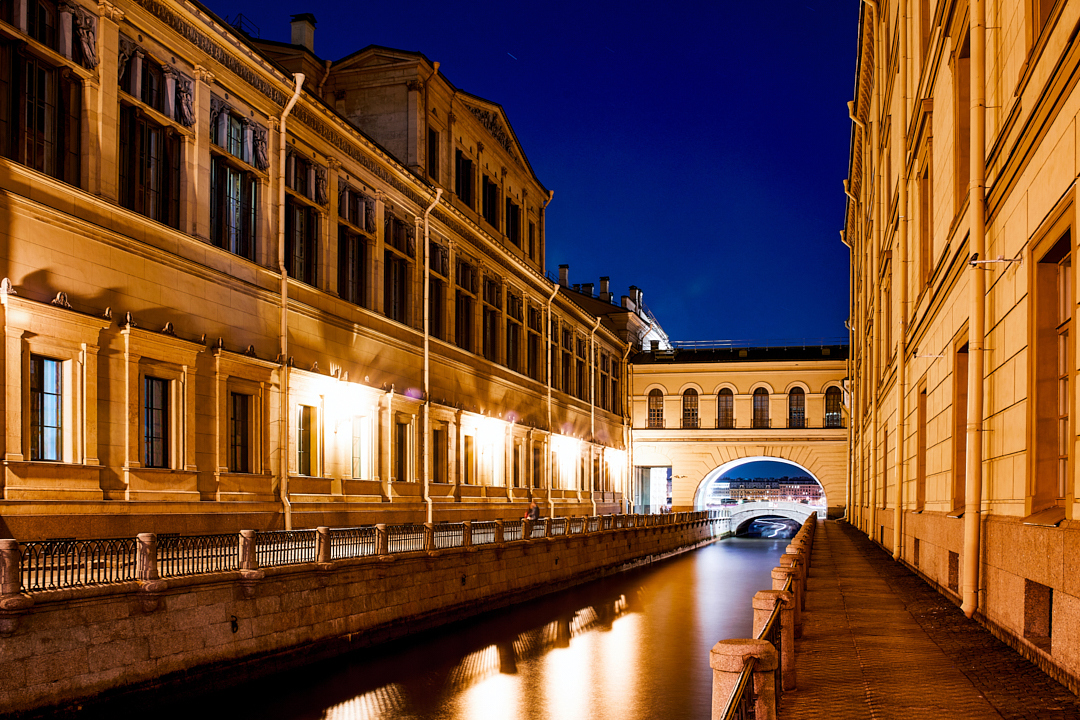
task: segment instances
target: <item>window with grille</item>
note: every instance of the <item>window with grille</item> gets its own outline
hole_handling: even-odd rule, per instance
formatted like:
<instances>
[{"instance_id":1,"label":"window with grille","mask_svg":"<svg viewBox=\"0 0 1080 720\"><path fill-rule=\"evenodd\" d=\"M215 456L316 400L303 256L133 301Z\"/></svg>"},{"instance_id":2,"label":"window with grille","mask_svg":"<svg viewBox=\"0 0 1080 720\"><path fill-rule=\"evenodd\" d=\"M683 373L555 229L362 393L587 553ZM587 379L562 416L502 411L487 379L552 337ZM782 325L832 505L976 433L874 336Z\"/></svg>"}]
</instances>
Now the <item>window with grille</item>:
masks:
<instances>
[{"instance_id":1,"label":"window with grille","mask_svg":"<svg viewBox=\"0 0 1080 720\"><path fill-rule=\"evenodd\" d=\"M229 468L232 473L250 473L252 468L251 455L252 444L251 440L252 423L251 419L252 405L252 395L233 392L230 395L230 413Z\"/></svg>"},{"instance_id":2,"label":"window with grille","mask_svg":"<svg viewBox=\"0 0 1080 720\"><path fill-rule=\"evenodd\" d=\"M724 388L719 391L717 400L718 402L717 427L723 429L734 429L734 414L733 391L728 388Z\"/></svg>"},{"instance_id":3,"label":"window with grille","mask_svg":"<svg viewBox=\"0 0 1080 720\"><path fill-rule=\"evenodd\" d=\"M805 393L801 388L795 387L790 390L788 394L788 405L789 413L788 426L791 428L806 428Z\"/></svg>"},{"instance_id":4,"label":"window with grille","mask_svg":"<svg viewBox=\"0 0 1080 720\"><path fill-rule=\"evenodd\" d=\"M170 383L168 379L146 376L144 380L144 422L143 433L145 466L151 468L169 468L169 419L170 405L169 391Z\"/></svg>"},{"instance_id":5,"label":"window with grille","mask_svg":"<svg viewBox=\"0 0 1080 720\"><path fill-rule=\"evenodd\" d=\"M319 214L315 208L296 200L289 196L286 201L286 269L289 276L311 285L316 285L318 280L317 267L318 232Z\"/></svg>"},{"instance_id":6,"label":"window with grille","mask_svg":"<svg viewBox=\"0 0 1080 720\"><path fill-rule=\"evenodd\" d=\"M757 388L753 394L753 428L770 428L769 405L769 394L767 390L763 388Z\"/></svg>"},{"instance_id":7,"label":"window with grille","mask_svg":"<svg viewBox=\"0 0 1080 720\"><path fill-rule=\"evenodd\" d=\"M501 286L493 279L485 278L483 284L482 341L483 356L492 361L498 361L498 329L501 306Z\"/></svg>"},{"instance_id":8,"label":"window with grille","mask_svg":"<svg viewBox=\"0 0 1080 720\"><path fill-rule=\"evenodd\" d=\"M825 395L825 427L830 428L838 428L843 427L842 416L842 395L840 387L832 386L827 389Z\"/></svg>"},{"instance_id":9,"label":"window with grille","mask_svg":"<svg viewBox=\"0 0 1080 720\"><path fill-rule=\"evenodd\" d=\"M413 259L415 255L415 233L414 228L388 212L385 219L384 284L384 316L402 323L408 323L411 310L411 294L409 288L413 270Z\"/></svg>"},{"instance_id":10,"label":"window with grille","mask_svg":"<svg viewBox=\"0 0 1080 720\"><path fill-rule=\"evenodd\" d=\"M314 461L315 423L315 410L314 406L299 405L297 409L296 444L297 450L297 471L299 475L312 476L315 465Z\"/></svg>"},{"instance_id":11,"label":"window with grille","mask_svg":"<svg viewBox=\"0 0 1080 720\"><path fill-rule=\"evenodd\" d=\"M654 389L649 392L648 399L648 428L664 428L664 397L662 391L658 389Z\"/></svg>"},{"instance_id":12,"label":"window with grille","mask_svg":"<svg viewBox=\"0 0 1080 720\"><path fill-rule=\"evenodd\" d=\"M358 306L367 307L370 246L366 237L356 232L349 226L341 224L338 229L338 293L340 297Z\"/></svg>"},{"instance_id":13,"label":"window with grille","mask_svg":"<svg viewBox=\"0 0 1080 720\"><path fill-rule=\"evenodd\" d=\"M30 359L30 403L31 461L61 461L63 457L63 390L62 361L33 354Z\"/></svg>"}]
</instances>

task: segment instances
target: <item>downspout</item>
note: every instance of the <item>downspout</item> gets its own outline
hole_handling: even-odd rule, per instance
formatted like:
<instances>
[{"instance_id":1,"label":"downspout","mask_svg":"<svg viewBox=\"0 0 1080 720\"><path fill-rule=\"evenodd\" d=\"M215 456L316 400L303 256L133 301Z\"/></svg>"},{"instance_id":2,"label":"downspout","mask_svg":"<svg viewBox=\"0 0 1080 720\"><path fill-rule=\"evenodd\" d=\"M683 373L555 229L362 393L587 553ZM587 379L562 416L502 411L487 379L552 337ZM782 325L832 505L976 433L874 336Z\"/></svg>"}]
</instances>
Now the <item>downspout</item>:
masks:
<instances>
[{"instance_id":1,"label":"downspout","mask_svg":"<svg viewBox=\"0 0 1080 720\"><path fill-rule=\"evenodd\" d=\"M589 353L590 371L590 443L595 446L595 383L596 371L595 356L596 352L595 343L595 334L601 322L601 317L597 316L595 324L590 333ZM592 515L596 517L597 513L595 495L595 487L597 478L593 477L590 489L590 496L592 508ZM589 471L591 476L594 466L591 455L592 450L590 452L590 467Z\"/></svg>"},{"instance_id":2,"label":"downspout","mask_svg":"<svg viewBox=\"0 0 1080 720\"><path fill-rule=\"evenodd\" d=\"M549 436L548 441L547 463L548 473L548 497L550 516L554 518L553 479L553 470L551 461L553 429L552 424L552 360L553 348L550 340L551 314L552 301L558 292L559 285L556 281L547 303L547 315L544 330L547 348L547 424Z\"/></svg>"},{"instance_id":3,"label":"downspout","mask_svg":"<svg viewBox=\"0 0 1080 720\"><path fill-rule=\"evenodd\" d=\"M315 94L322 99L322 94L323 88L329 76L332 64L331 60L328 59L324 61L324 71L316 89Z\"/></svg>"},{"instance_id":4,"label":"downspout","mask_svg":"<svg viewBox=\"0 0 1080 720\"><path fill-rule=\"evenodd\" d=\"M982 477L982 444L981 440L983 409L982 387L984 368L983 350L985 329L985 277L979 265L969 265L971 278L968 396L968 422L966 436L966 469L965 486L963 597L962 610L967 617L972 617L978 608L981 533ZM986 25L984 0L972 0L970 44L972 69L971 76L971 131L969 209L971 216L969 253L983 257L985 253L985 117L986 110L985 89L985 39Z\"/></svg>"},{"instance_id":5,"label":"downspout","mask_svg":"<svg viewBox=\"0 0 1080 720\"><path fill-rule=\"evenodd\" d=\"M431 204L424 212L424 282L423 286L424 338L424 356L423 379L424 409L423 431L424 435L423 470L423 492L427 510L427 523L433 522L433 507L429 491L431 446L430 399L430 250L429 215L440 200L443 190L439 187Z\"/></svg>"},{"instance_id":6,"label":"downspout","mask_svg":"<svg viewBox=\"0 0 1080 720\"><path fill-rule=\"evenodd\" d=\"M284 513L285 529L292 530L292 511L288 487L288 427L290 414L289 401L288 326L288 273L285 261L285 211L286 125L287 117L298 100L305 77L304 73L294 73L295 91L285 106L280 119L278 197L278 261L281 278L280 295L281 312L280 323L280 352L282 367L279 439L279 491Z\"/></svg>"},{"instance_id":7,"label":"downspout","mask_svg":"<svg viewBox=\"0 0 1080 720\"><path fill-rule=\"evenodd\" d=\"M871 380L867 383L871 413L870 433L867 441L869 453L864 473L867 482L864 487L861 478L859 494L862 508L867 506L867 495L873 496L871 489L876 482L874 471L876 467L877 412L881 354L879 339L881 331L880 312L881 308L880 295L876 290L878 277L880 273L880 256L884 231L883 208L883 197L886 184L881 159L881 115L882 111L881 84L883 56L879 51L884 27L876 0L864 0L874 9L874 111L877 115L877 121L873 125L872 150L877 152L877 160L873 165L876 171L874 210L874 231L870 236L870 248L864 285L868 288L863 294L870 299L866 308L867 322L873 322L870 337L871 344L868 361L868 372ZM860 510L859 527L867 531L867 517L864 511Z\"/></svg>"},{"instance_id":8,"label":"downspout","mask_svg":"<svg viewBox=\"0 0 1080 720\"><path fill-rule=\"evenodd\" d=\"M899 185L898 211L899 217L899 262L894 269L894 276L899 276L899 313L898 324L896 385L897 389L896 410L896 438L895 445L897 472L897 484L895 508L892 557L897 560L902 556L904 497L906 489L906 466L904 461L906 434L906 400L907 388L906 365L906 336L908 324L908 206L908 163L907 159L908 103L909 96L907 87L909 73L907 0L901 0L898 9L900 13L900 36L899 41L901 49L900 80L902 94L900 115L902 146L901 170L902 176Z\"/></svg>"}]
</instances>

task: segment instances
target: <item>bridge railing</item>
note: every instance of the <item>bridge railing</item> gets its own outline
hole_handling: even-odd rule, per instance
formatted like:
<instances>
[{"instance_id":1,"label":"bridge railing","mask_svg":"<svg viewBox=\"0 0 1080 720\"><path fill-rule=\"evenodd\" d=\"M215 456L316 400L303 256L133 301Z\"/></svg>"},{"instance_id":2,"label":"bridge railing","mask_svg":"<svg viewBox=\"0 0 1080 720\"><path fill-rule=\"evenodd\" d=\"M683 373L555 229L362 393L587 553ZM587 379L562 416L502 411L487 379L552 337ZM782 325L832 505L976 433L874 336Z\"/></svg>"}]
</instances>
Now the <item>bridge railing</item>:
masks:
<instances>
[{"instance_id":1,"label":"bridge railing","mask_svg":"<svg viewBox=\"0 0 1080 720\"><path fill-rule=\"evenodd\" d=\"M620 532L680 523L705 523L717 526L727 521L706 511L659 515L616 515L549 518L538 520L486 520L424 524L374 525L354 527L264 531L189 536L142 534L135 538L78 539L68 538L22 542L0 539L0 578L5 578L0 595L43 592L71 588L224 572L255 571L263 568L424 551L429 551L607 532Z\"/></svg>"}]
</instances>

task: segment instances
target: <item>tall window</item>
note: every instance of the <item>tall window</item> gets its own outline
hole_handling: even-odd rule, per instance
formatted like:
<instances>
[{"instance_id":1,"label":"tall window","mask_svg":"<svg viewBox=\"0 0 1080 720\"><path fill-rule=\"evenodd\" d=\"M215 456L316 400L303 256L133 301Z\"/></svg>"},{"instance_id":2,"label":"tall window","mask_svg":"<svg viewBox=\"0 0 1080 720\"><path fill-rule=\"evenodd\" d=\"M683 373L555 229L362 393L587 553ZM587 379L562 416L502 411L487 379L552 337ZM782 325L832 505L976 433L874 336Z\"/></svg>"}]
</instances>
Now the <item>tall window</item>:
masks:
<instances>
[{"instance_id":1,"label":"tall window","mask_svg":"<svg viewBox=\"0 0 1080 720\"><path fill-rule=\"evenodd\" d=\"M374 477L373 463L374 459L372 450L373 434L371 416L354 416L352 420L352 477L356 479L369 480Z\"/></svg>"},{"instance_id":2,"label":"tall window","mask_svg":"<svg viewBox=\"0 0 1080 720\"><path fill-rule=\"evenodd\" d=\"M475 437L472 435L463 435L462 465L462 484L475 484Z\"/></svg>"},{"instance_id":3,"label":"tall window","mask_svg":"<svg viewBox=\"0 0 1080 720\"><path fill-rule=\"evenodd\" d=\"M62 361L35 355L30 357L30 420L31 442L30 455L32 461L61 461L63 457L63 396Z\"/></svg>"},{"instance_id":4,"label":"tall window","mask_svg":"<svg viewBox=\"0 0 1080 720\"><path fill-rule=\"evenodd\" d=\"M520 207L509 198L506 198L505 205L505 233L510 242L517 247L521 247L521 214Z\"/></svg>"},{"instance_id":5,"label":"tall window","mask_svg":"<svg viewBox=\"0 0 1080 720\"><path fill-rule=\"evenodd\" d=\"M366 238L342 223L338 229L338 293L340 297L356 305L366 307L369 274L368 259L369 248Z\"/></svg>"},{"instance_id":6,"label":"tall window","mask_svg":"<svg viewBox=\"0 0 1080 720\"><path fill-rule=\"evenodd\" d=\"M493 227L498 228L499 224L499 186L485 174L482 177L482 214L485 220Z\"/></svg>"},{"instance_id":7,"label":"tall window","mask_svg":"<svg viewBox=\"0 0 1080 720\"><path fill-rule=\"evenodd\" d=\"M505 359L505 366L517 372L521 372L520 353L521 347L522 325L524 319L522 297L509 291L506 297L506 318L505 341L506 348Z\"/></svg>"},{"instance_id":8,"label":"tall window","mask_svg":"<svg viewBox=\"0 0 1080 720\"><path fill-rule=\"evenodd\" d=\"M719 391L717 400L718 402L717 427L721 429L730 429L734 428L734 415L733 394L731 389L724 388Z\"/></svg>"},{"instance_id":9,"label":"tall window","mask_svg":"<svg viewBox=\"0 0 1080 720\"><path fill-rule=\"evenodd\" d=\"M295 201L291 197L286 200L286 268L289 276L314 286L317 282L318 213L314 208Z\"/></svg>"},{"instance_id":10,"label":"tall window","mask_svg":"<svg viewBox=\"0 0 1080 720\"><path fill-rule=\"evenodd\" d=\"M405 482L411 480L408 476L409 466L409 424L401 422L397 422L394 426L394 447L393 451L394 471L393 479L398 482Z\"/></svg>"},{"instance_id":11,"label":"tall window","mask_svg":"<svg viewBox=\"0 0 1080 720\"><path fill-rule=\"evenodd\" d=\"M576 390L575 396L584 400L589 399L589 384L586 375L586 341L582 338L576 338L576 376L575 380Z\"/></svg>"},{"instance_id":12,"label":"tall window","mask_svg":"<svg viewBox=\"0 0 1080 720\"><path fill-rule=\"evenodd\" d=\"M842 409L842 393L840 387L832 386L826 390L825 397L825 428L839 428L843 427Z\"/></svg>"},{"instance_id":13,"label":"tall window","mask_svg":"<svg viewBox=\"0 0 1080 720\"><path fill-rule=\"evenodd\" d=\"M498 282L485 277L483 285L483 325L482 348L484 357L494 362L498 360L498 328L501 305L501 288Z\"/></svg>"},{"instance_id":14,"label":"tall window","mask_svg":"<svg viewBox=\"0 0 1080 720\"><path fill-rule=\"evenodd\" d=\"M440 133L436 128L428 127L427 150L427 175L439 183L440 157Z\"/></svg>"},{"instance_id":15,"label":"tall window","mask_svg":"<svg viewBox=\"0 0 1080 720\"><path fill-rule=\"evenodd\" d=\"M1071 232L1067 229L1035 265L1035 324L1036 328L1034 435L1035 455L1034 488L1032 494L1032 511L1063 505L1069 474L1069 447L1072 437L1070 429L1070 380L1072 364L1070 343L1073 306L1075 300L1073 274L1071 267Z\"/></svg>"},{"instance_id":16,"label":"tall window","mask_svg":"<svg viewBox=\"0 0 1080 720\"><path fill-rule=\"evenodd\" d=\"M956 164L955 181L955 213L959 211L967 199L970 174L970 38L966 35L960 45L953 67L955 114L955 140L954 160Z\"/></svg>"},{"instance_id":17,"label":"tall window","mask_svg":"<svg viewBox=\"0 0 1080 720\"><path fill-rule=\"evenodd\" d=\"M575 392L572 380L573 376L573 335L572 330L567 327L562 327L562 346L560 370L561 370L561 390L566 393L571 394Z\"/></svg>"},{"instance_id":18,"label":"tall window","mask_svg":"<svg viewBox=\"0 0 1080 720\"><path fill-rule=\"evenodd\" d=\"M696 390L692 389L688 389L683 393L682 400L682 428L697 428L699 425L699 396Z\"/></svg>"},{"instance_id":19,"label":"tall window","mask_svg":"<svg viewBox=\"0 0 1080 720\"><path fill-rule=\"evenodd\" d=\"M211 135L214 148L211 158L211 239L214 244L236 254L253 260L255 256L255 235L257 227L258 183L256 174L247 168L253 164L249 120L224 109L219 112L217 120L211 127Z\"/></svg>"},{"instance_id":20,"label":"tall window","mask_svg":"<svg viewBox=\"0 0 1080 720\"><path fill-rule=\"evenodd\" d=\"M298 405L296 433L297 453L297 471L299 475L311 476L315 465L313 461L314 453L315 429L315 408L307 405Z\"/></svg>"},{"instance_id":21,"label":"tall window","mask_svg":"<svg viewBox=\"0 0 1080 720\"><path fill-rule=\"evenodd\" d=\"M920 510L924 509L926 494L927 466L927 394L924 386L920 391L917 398L916 419L916 431L917 435L916 452L916 488L915 509Z\"/></svg>"},{"instance_id":22,"label":"tall window","mask_svg":"<svg viewBox=\"0 0 1080 720\"><path fill-rule=\"evenodd\" d=\"M919 285L925 285L930 282L933 259L933 237L932 233L933 217L932 177L931 172L932 162L928 159L926 164L918 178L919 216L918 228L919 236Z\"/></svg>"},{"instance_id":23,"label":"tall window","mask_svg":"<svg viewBox=\"0 0 1080 720\"><path fill-rule=\"evenodd\" d=\"M648 428L664 428L664 396L662 391L658 389L654 389L649 392L648 399Z\"/></svg>"},{"instance_id":24,"label":"tall window","mask_svg":"<svg viewBox=\"0 0 1080 720\"><path fill-rule=\"evenodd\" d=\"M543 344L541 336L542 331L543 313L539 307L528 307L527 375L534 380L544 380L544 360L542 352Z\"/></svg>"},{"instance_id":25,"label":"tall window","mask_svg":"<svg viewBox=\"0 0 1080 720\"><path fill-rule=\"evenodd\" d=\"M165 468L169 466L169 380L147 376L144 379L144 462L146 467L155 468Z\"/></svg>"},{"instance_id":26,"label":"tall window","mask_svg":"<svg viewBox=\"0 0 1080 720\"><path fill-rule=\"evenodd\" d=\"M964 342L956 351L954 355L953 384L953 426L952 431L953 457L952 510L954 515L964 507L966 492L966 451L968 406L968 343Z\"/></svg>"},{"instance_id":27,"label":"tall window","mask_svg":"<svg viewBox=\"0 0 1080 720\"><path fill-rule=\"evenodd\" d=\"M788 394L789 416L788 424L789 428L806 428L805 393L801 388L795 387L790 390Z\"/></svg>"},{"instance_id":28,"label":"tall window","mask_svg":"<svg viewBox=\"0 0 1080 720\"><path fill-rule=\"evenodd\" d=\"M175 228L179 227L179 209L181 146L179 134L167 126L159 125L136 106L124 105L120 112L120 189L121 203L127 208Z\"/></svg>"},{"instance_id":29,"label":"tall window","mask_svg":"<svg viewBox=\"0 0 1080 720\"><path fill-rule=\"evenodd\" d=\"M475 182L473 161L463 154L461 150L455 150L455 194L468 208L474 208L474 186Z\"/></svg>"},{"instance_id":30,"label":"tall window","mask_svg":"<svg viewBox=\"0 0 1080 720\"><path fill-rule=\"evenodd\" d=\"M477 290L476 272L474 267L467 262L458 259L455 273L456 281L455 304L455 345L467 351L474 352L474 316L475 298Z\"/></svg>"},{"instance_id":31,"label":"tall window","mask_svg":"<svg viewBox=\"0 0 1080 720\"><path fill-rule=\"evenodd\" d=\"M240 473L251 473L251 424L252 396L247 394L232 392L230 396L230 443L229 466L231 472Z\"/></svg>"},{"instance_id":32,"label":"tall window","mask_svg":"<svg viewBox=\"0 0 1080 720\"><path fill-rule=\"evenodd\" d=\"M600 353L599 374L599 406L605 410L611 410L609 402L611 357L606 353Z\"/></svg>"},{"instance_id":33,"label":"tall window","mask_svg":"<svg viewBox=\"0 0 1080 720\"><path fill-rule=\"evenodd\" d=\"M387 212L385 222L384 279L384 316L402 323L408 323L411 303L410 283L415 252L414 228Z\"/></svg>"},{"instance_id":34,"label":"tall window","mask_svg":"<svg viewBox=\"0 0 1080 720\"><path fill-rule=\"evenodd\" d=\"M430 271L428 297L429 332L431 336L442 340L446 339L446 288L449 281L449 253L446 247L431 240L429 244L429 267Z\"/></svg>"},{"instance_id":35,"label":"tall window","mask_svg":"<svg viewBox=\"0 0 1080 720\"><path fill-rule=\"evenodd\" d=\"M767 390L763 388L757 388L753 394L753 427L758 429L770 427L769 405L769 394Z\"/></svg>"}]
</instances>

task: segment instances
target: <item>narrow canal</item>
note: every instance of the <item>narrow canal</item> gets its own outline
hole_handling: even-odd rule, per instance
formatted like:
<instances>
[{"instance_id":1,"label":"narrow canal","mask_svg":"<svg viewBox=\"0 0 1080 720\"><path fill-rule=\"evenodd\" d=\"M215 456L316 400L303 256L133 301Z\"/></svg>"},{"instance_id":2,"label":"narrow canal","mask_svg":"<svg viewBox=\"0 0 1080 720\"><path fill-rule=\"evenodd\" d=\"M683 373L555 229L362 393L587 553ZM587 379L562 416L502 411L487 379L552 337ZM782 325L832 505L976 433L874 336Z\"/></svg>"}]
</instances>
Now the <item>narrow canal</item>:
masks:
<instances>
[{"instance_id":1,"label":"narrow canal","mask_svg":"<svg viewBox=\"0 0 1080 720\"><path fill-rule=\"evenodd\" d=\"M708 720L712 695L709 650L718 639L749 636L752 624L751 598L756 591L771 588L771 571L789 540L732 538L654 565L608 578L429 633L209 695L194 695L188 700L159 708L141 701L138 714L145 717L220 718L272 720L646 720L657 718ZM116 708L99 716L118 717Z\"/></svg>"}]
</instances>

